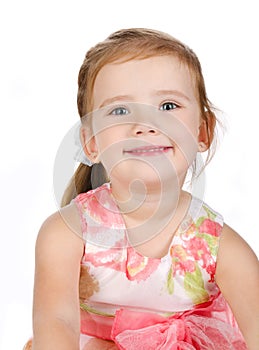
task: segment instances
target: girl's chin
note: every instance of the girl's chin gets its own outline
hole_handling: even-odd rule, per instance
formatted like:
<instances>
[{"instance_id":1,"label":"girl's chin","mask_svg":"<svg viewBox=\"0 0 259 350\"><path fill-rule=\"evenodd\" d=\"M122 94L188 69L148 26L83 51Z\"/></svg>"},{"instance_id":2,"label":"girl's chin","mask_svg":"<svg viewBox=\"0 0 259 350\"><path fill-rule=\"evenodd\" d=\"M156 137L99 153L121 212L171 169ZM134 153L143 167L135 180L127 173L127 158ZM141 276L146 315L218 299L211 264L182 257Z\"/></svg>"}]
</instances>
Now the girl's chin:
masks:
<instances>
[{"instance_id":1,"label":"girl's chin","mask_svg":"<svg viewBox=\"0 0 259 350\"><path fill-rule=\"evenodd\" d=\"M159 176L156 174L131 174L127 173L125 174L122 173L118 174L111 174L110 179L112 184L120 183L120 186L123 186L127 188L134 186L137 188L137 186L144 186L146 189L151 188L153 189L157 188L157 189L161 190L162 187L166 187L169 189L172 185L177 188L181 187L181 182L178 176Z\"/></svg>"},{"instance_id":2,"label":"girl's chin","mask_svg":"<svg viewBox=\"0 0 259 350\"><path fill-rule=\"evenodd\" d=\"M112 183L115 179L115 182L119 182L123 185L129 186L129 184L136 182L140 182L149 187L151 186L154 187L165 185L173 185L179 187L184 177L178 174L185 174L186 170L186 165L180 164L179 165L173 164L168 160L163 162L151 162L137 161L132 159L132 160L125 162L120 162L115 165L112 169L107 171L108 175Z\"/></svg>"}]
</instances>

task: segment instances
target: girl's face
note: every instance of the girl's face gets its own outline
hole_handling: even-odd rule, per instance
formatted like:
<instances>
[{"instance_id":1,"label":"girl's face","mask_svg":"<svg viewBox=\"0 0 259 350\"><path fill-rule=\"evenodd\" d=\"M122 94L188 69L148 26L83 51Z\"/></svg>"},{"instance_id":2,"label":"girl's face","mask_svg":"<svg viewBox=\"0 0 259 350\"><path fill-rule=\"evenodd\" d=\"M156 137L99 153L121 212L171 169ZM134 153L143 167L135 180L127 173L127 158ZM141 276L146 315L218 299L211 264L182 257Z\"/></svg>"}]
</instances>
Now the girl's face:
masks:
<instances>
[{"instance_id":1,"label":"girl's face","mask_svg":"<svg viewBox=\"0 0 259 350\"><path fill-rule=\"evenodd\" d=\"M195 87L193 78L188 68L176 58L172 56L159 56L140 60L133 60L122 63L107 64L101 69L96 78L93 93L92 136L90 141L85 140L87 153L97 152L99 160L103 163L112 182L117 181L130 183L134 180L142 180L146 186L177 177L178 181L182 186L187 170L194 160L199 149L198 144L200 140L200 129L202 125Z\"/></svg>"}]
</instances>

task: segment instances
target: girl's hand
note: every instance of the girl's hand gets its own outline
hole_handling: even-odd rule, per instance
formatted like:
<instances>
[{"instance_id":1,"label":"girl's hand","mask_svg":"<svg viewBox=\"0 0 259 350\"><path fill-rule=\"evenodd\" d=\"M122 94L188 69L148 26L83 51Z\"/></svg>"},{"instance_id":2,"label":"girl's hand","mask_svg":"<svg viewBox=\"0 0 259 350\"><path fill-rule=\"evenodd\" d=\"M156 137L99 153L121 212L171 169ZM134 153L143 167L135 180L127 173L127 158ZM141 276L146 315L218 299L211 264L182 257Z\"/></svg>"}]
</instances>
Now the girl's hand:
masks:
<instances>
[{"instance_id":1,"label":"girl's hand","mask_svg":"<svg viewBox=\"0 0 259 350\"><path fill-rule=\"evenodd\" d=\"M82 350L115 350L119 348L115 345L115 343L111 341L94 338L93 338L84 346Z\"/></svg>"}]
</instances>

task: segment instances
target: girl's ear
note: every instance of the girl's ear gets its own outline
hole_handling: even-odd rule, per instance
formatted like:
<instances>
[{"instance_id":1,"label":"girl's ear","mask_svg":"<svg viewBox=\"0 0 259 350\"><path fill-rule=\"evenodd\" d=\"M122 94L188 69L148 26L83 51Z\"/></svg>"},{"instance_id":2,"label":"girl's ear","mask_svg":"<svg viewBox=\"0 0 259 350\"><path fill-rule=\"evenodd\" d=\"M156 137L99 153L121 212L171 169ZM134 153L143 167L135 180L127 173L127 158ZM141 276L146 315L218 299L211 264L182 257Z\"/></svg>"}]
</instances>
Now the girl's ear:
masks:
<instances>
[{"instance_id":1,"label":"girl's ear","mask_svg":"<svg viewBox=\"0 0 259 350\"><path fill-rule=\"evenodd\" d=\"M210 146L212 142L214 134L214 131L216 123L216 118L214 113L210 111L206 111L206 119L203 119L199 127L198 144L198 146L199 152L203 152L207 150Z\"/></svg>"},{"instance_id":2,"label":"girl's ear","mask_svg":"<svg viewBox=\"0 0 259 350\"><path fill-rule=\"evenodd\" d=\"M98 163L98 150L95 138L91 133L89 129L83 126L82 126L80 130L80 139L82 146L84 152L87 158L93 163Z\"/></svg>"}]
</instances>

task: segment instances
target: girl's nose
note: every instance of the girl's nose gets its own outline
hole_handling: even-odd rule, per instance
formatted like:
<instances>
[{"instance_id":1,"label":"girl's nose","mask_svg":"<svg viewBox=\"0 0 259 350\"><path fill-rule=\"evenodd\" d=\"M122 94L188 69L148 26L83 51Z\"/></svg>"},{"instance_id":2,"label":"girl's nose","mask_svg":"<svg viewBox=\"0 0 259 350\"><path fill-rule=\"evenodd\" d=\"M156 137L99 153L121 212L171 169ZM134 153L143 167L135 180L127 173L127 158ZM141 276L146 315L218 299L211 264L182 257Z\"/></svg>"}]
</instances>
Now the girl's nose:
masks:
<instances>
[{"instance_id":1,"label":"girl's nose","mask_svg":"<svg viewBox=\"0 0 259 350\"><path fill-rule=\"evenodd\" d=\"M154 135L158 134L158 131L154 128L150 126L146 125L135 125L134 128L134 134L139 136L148 134L150 135Z\"/></svg>"}]
</instances>

